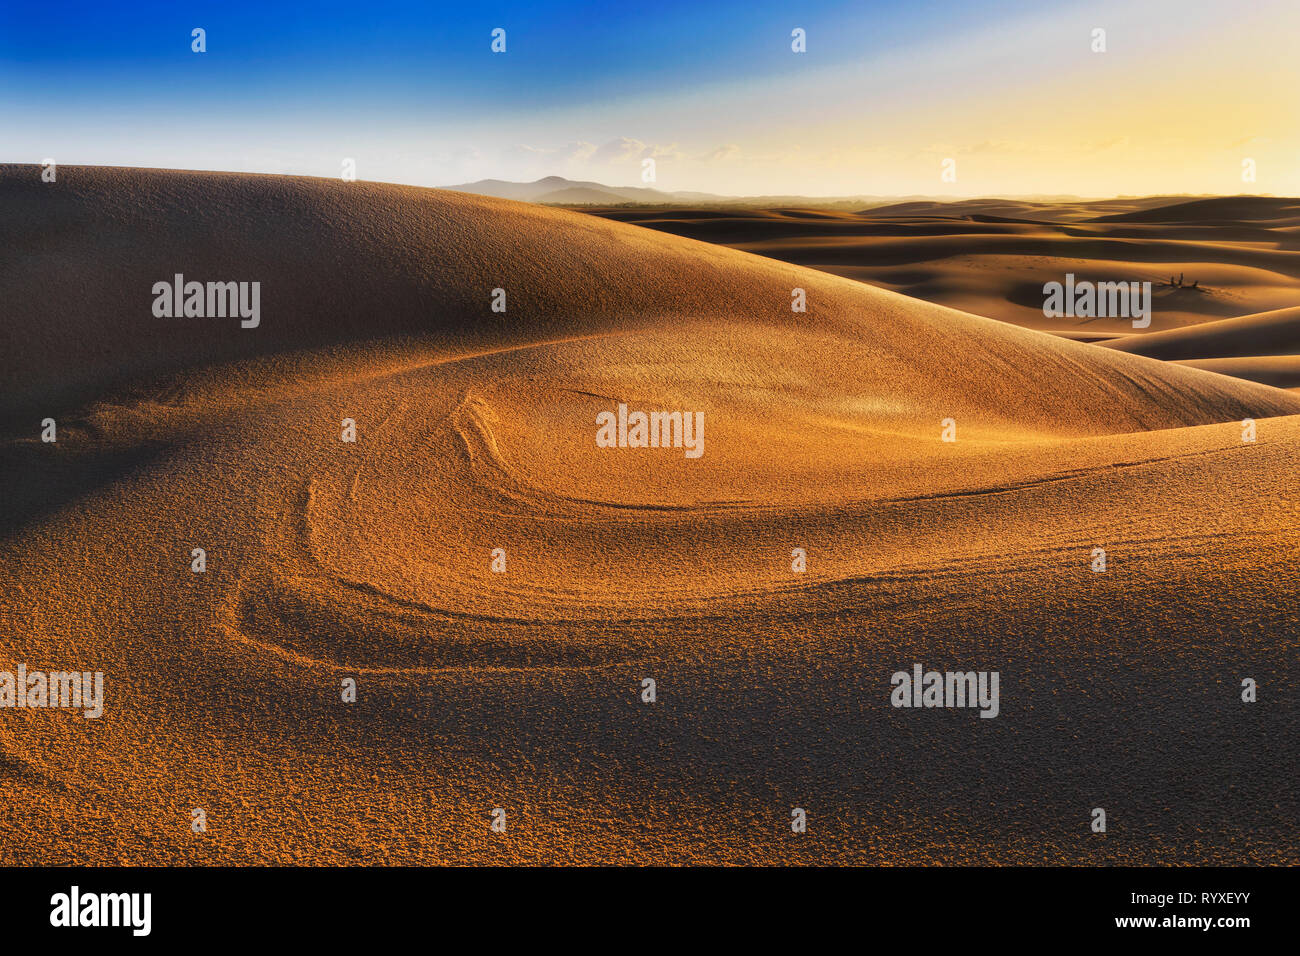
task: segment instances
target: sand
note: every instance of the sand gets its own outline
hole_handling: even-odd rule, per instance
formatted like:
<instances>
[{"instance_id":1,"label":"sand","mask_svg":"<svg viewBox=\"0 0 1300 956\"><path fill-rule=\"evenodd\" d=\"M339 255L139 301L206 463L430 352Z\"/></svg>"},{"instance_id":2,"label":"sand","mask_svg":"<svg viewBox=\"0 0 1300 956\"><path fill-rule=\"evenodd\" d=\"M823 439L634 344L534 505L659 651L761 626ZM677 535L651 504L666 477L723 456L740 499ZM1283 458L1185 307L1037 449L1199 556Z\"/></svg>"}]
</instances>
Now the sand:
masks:
<instances>
[{"instance_id":1,"label":"sand","mask_svg":"<svg viewBox=\"0 0 1300 956\"><path fill-rule=\"evenodd\" d=\"M1099 340L1134 333L1126 318L1045 318L1043 286L1073 273L1079 281L1152 282L1152 334L1215 320L1294 307L1300 296L1300 201L1260 197L1229 197L1185 202L1173 198L1048 204L1017 201L972 200L952 203L910 202L850 213L809 210L677 210L593 209L594 214L711 242L826 271L964 311L1076 339ZM1300 342L1291 337L1290 354L1300 354Z\"/></svg>"},{"instance_id":2,"label":"sand","mask_svg":"<svg viewBox=\"0 0 1300 956\"><path fill-rule=\"evenodd\" d=\"M1300 393L1043 333L778 260L559 209L433 190L281 177L60 167L58 184L42 184L34 166L0 169L1 301L5 302L0 666L104 671L106 703L98 721L60 710L0 710L0 858L9 863L552 863L1296 862L1297 454ZM890 675L913 666L1000 672L1001 713L892 708ZM190 279L261 281L261 326L242 330L236 318L155 318L150 287L179 271ZM618 406L703 412L705 453L596 446L596 415ZM1089 831L1091 808L1107 808L1108 833ZM44 417L58 419L58 443L38 440ZM1240 701L1242 678L1259 681L1259 702ZM791 832L793 807L808 811L808 832ZM193 547L207 549L207 572L190 571ZM807 313L790 311L793 287L807 291ZM339 441L342 419L356 421L357 442ZM507 312L490 311L495 288L507 290ZM343 679L357 680L357 701L341 701ZM1109 556L1104 574L1089 568L1098 546ZM192 832L193 809L206 810L207 832ZM807 550L807 571L792 571L793 549ZM656 702L641 701L643 679L656 680ZM1256 420L1256 441L1242 442L1242 419Z\"/></svg>"},{"instance_id":3,"label":"sand","mask_svg":"<svg viewBox=\"0 0 1300 956\"><path fill-rule=\"evenodd\" d=\"M1105 347L1179 363L1226 375L1288 389L1300 388L1300 308L1294 307L1215 321L1144 335L1135 334L1113 338L1102 343Z\"/></svg>"}]
</instances>

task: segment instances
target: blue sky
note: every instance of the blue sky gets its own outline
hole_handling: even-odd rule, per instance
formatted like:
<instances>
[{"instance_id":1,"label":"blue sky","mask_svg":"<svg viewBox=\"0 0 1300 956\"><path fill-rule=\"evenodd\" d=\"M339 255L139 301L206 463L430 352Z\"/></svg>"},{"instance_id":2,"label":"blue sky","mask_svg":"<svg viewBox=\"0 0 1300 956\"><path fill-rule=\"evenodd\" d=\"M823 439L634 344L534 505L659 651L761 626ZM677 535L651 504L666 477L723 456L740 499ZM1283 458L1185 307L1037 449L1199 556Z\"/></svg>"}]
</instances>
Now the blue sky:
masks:
<instances>
[{"instance_id":1,"label":"blue sky","mask_svg":"<svg viewBox=\"0 0 1300 956\"><path fill-rule=\"evenodd\" d=\"M359 177L432 185L489 177L528 179L551 173L628 184L639 182L642 158L655 158L661 188L755 193L1062 192L1233 191L1240 155L1261 153L1259 191L1300 191L1296 173L1278 174L1296 140L1295 108L1270 118L1268 108L1294 94L1295 4L1261 0L1247 8L1229 2L1063 3L876 2L783 4L752 0L725 3L287 4L252 3L6 4L0 12L0 162L98 163L338 175L343 158L355 158ZM1111 49L1099 57L1087 47L1092 27L1106 26ZM948 156L957 160L958 183L940 184L936 168ZM1228 116L1228 93L1256 102L1244 115ZM807 30L808 53L791 53L790 30ZM492 28L507 29L507 53L490 52ZM192 28L206 29L207 53L190 52ZM1175 114L1196 117L1200 128L1168 121Z\"/></svg>"},{"instance_id":2,"label":"blue sky","mask_svg":"<svg viewBox=\"0 0 1300 956\"><path fill-rule=\"evenodd\" d=\"M378 94L387 108L437 107L441 112L559 104L648 92L664 93L722 79L769 76L800 69L787 44L792 24L809 31L819 63L854 60L940 32L957 33L996 10L1003 14L1033 8L1030 2L992 4L981 13L974 4L949 2L764 4L753 0L726 2L444 4L427 2L286 4L232 3L9 3L0 18L0 52L7 81L21 82L38 72L54 104L119 101L123 107L144 109L216 102L235 108L266 108L259 98L273 92L291 106L324 106L338 98L354 103ZM208 30L208 54L199 61L190 54L189 32L196 25ZM489 32L497 26L508 30L508 55L490 57Z\"/></svg>"}]
</instances>

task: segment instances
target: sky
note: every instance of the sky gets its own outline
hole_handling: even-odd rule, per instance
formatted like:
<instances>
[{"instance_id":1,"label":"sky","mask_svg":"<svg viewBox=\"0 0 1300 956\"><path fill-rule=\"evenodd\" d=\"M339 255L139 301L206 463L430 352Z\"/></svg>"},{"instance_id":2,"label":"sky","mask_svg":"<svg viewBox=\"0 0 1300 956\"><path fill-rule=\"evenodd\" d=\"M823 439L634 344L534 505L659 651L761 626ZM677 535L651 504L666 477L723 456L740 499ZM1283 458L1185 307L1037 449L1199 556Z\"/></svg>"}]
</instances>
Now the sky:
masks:
<instances>
[{"instance_id":1,"label":"sky","mask_svg":"<svg viewBox=\"0 0 1300 956\"><path fill-rule=\"evenodd\" d=\"M182 3L5 3L0 6L0 162L114 165L339 176L350 159L359 179L437 186L491 178L531 180L546 176L732 195L1113 195L1265 193L1300 196L1300 3L1295 0L1124 0L1120 2L927 0L788 3L745 2L489 3ZM505 53L492 52L492 30L505 29ZM194 28L205 30L206 53L192 51ZM806 53L791 50L794 29L805 31ZM654 182L643 181L645 159L653 159ZM1097 29L1104 30L1105 52L1094 51Z\"/></svg>"}]
</instances>

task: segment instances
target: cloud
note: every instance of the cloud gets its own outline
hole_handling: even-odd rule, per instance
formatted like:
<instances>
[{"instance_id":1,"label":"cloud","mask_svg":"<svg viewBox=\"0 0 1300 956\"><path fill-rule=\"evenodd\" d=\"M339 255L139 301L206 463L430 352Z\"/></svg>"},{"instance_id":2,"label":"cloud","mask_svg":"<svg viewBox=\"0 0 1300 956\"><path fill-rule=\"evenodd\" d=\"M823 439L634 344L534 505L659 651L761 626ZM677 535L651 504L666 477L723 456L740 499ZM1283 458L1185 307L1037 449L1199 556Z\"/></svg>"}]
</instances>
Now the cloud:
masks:
<instances>
[{"instance_id":1,"label":"cloud","mask_svg":"<svg viewBox=\"0 0 1300 956\"><path fill-rule=\"evenodd\" d=\"M654 144L648 144L636 138L624 136L606 143L594 151L590 158L591 163L599 165L614 165L649 158L659 159L663 158L674 159L686 158L678 149L676 143L665 146Z\"/></svg>"},{"instance_id":2,"label":"cloud","mask_svg":"<svg viewBox=\"0 0 1300 956\"><path fill-rule=\"evenodd\" d=\"M639 140L628 137L621 137L606 143L596 149L591 158L592 162L598 164L614 164L640 158L647 145Z\"/></svg>"},{"instance_id":3,"label":"cloud","mask_svg":"<svg viewBox=\"0 0 1300 956\"><path fill-rule=\"evenodd\" d=\"M717 162L727 160L739 154L740 150L739 146L735 144L727 144L717 148L701 157L702 162Z\"/></svg>"},{"instance_id":4,"label":"cloud","mask_svg":"<svg viewBox=\"0 0 1300 956\"><path fill-rule=\"evenodd\" d=\"M596 150L595 145L584 141L576 141L557 148L538 147L522 144L513 148L511 152L515 157L533 160L542 160L561 163L576 162L584 162L589 159Z\"/></svg>"},{"instance_id":5,"label":"cloud","mask_svg":"<svg viewBox=\"0 0 1300 956\"><path fill-rule=\"evenodd\" d=\"M677 160L685 159L686 155L678 149L678 145L674 143L667 146L663 146L655 145L646 147L641 154L641 158L665 158Z\"/></svg>"},{"instance_id":6,"label":"cloud","mask_svg":"<svg viewBox=\"0 0 1300 956\"><path fill-rule=\"evenodd\" d=\"M1253 135L1245 138L1240 139L1229 145L1229 149L1237 149L1268 145L1273 142L1272 138L1265 136Z\"/></svg>"},{"instance_id":7,"label":"cloud","mask_svg":"<svg viewBox=\"0 0 1300 956\"><path fill-rule=\"evenodd\" d=\"M625 177L630 167L637 167L644 159L669 160L687 159L675 143L668 145L650 144L636 138L624 136L609 141L600 146L584 140L573 141L561 146L544 146L517 144L503 149L499 155L500 165L494 174L508 179L535 178L546 175L562 175L581 178Z\"/></svg>"}]
</instances>

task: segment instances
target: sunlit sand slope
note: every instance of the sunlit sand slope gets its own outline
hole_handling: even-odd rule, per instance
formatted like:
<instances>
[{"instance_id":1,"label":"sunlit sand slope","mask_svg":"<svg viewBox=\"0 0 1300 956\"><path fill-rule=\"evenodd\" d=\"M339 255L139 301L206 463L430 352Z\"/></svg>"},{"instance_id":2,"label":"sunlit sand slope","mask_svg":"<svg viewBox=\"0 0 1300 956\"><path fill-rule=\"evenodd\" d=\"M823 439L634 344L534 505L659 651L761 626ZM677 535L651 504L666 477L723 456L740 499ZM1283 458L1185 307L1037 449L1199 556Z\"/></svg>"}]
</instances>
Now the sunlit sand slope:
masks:
<instances>
[{"instance_id":1,"label":"sunlit sand slope","mask_svg":"<svg viewBox=\"0 0 1300 956\"><path fill-rule=\"evenodd\" d=\"M0 665L105 671L105 715L96 721L56 710L0 710L0 824L5 862L1025 862L1295 862L1294 740L1300 396L1276 388L1028 331L788 264L568 212L436 191L267 177L66 169L55 187L14 166L0 180L0 239L21 252L0 274L0 299L10 304L0 556ZM1000 715L890 707L890 674L913 667L1001 672ZM262 282L261 322L152 316L150 285L179 271L188 277ZM597 415L619 408L702 413L702 450L598 447ZM791 807L808 809L809 832L791 833ZM58 443L38 440L45 415L58 418ZM1241 703L1241 678L1260 682L1259 702ZM1088 830L1095 806L1110 814L1106 835ZM489 829L494 807L508 812L507 833ZM194 547L207 550L207 572L190 571ZM791 289L805 290L808 312L791 312ZM356 703L341 701L343 679L358 680ZM490 311L494 288L506 289L507 312ZM191 831L192 809L207 811L207 832ZM656 680L657 701L641 701L643 679Z\"/></svg>"}]
</instances>

